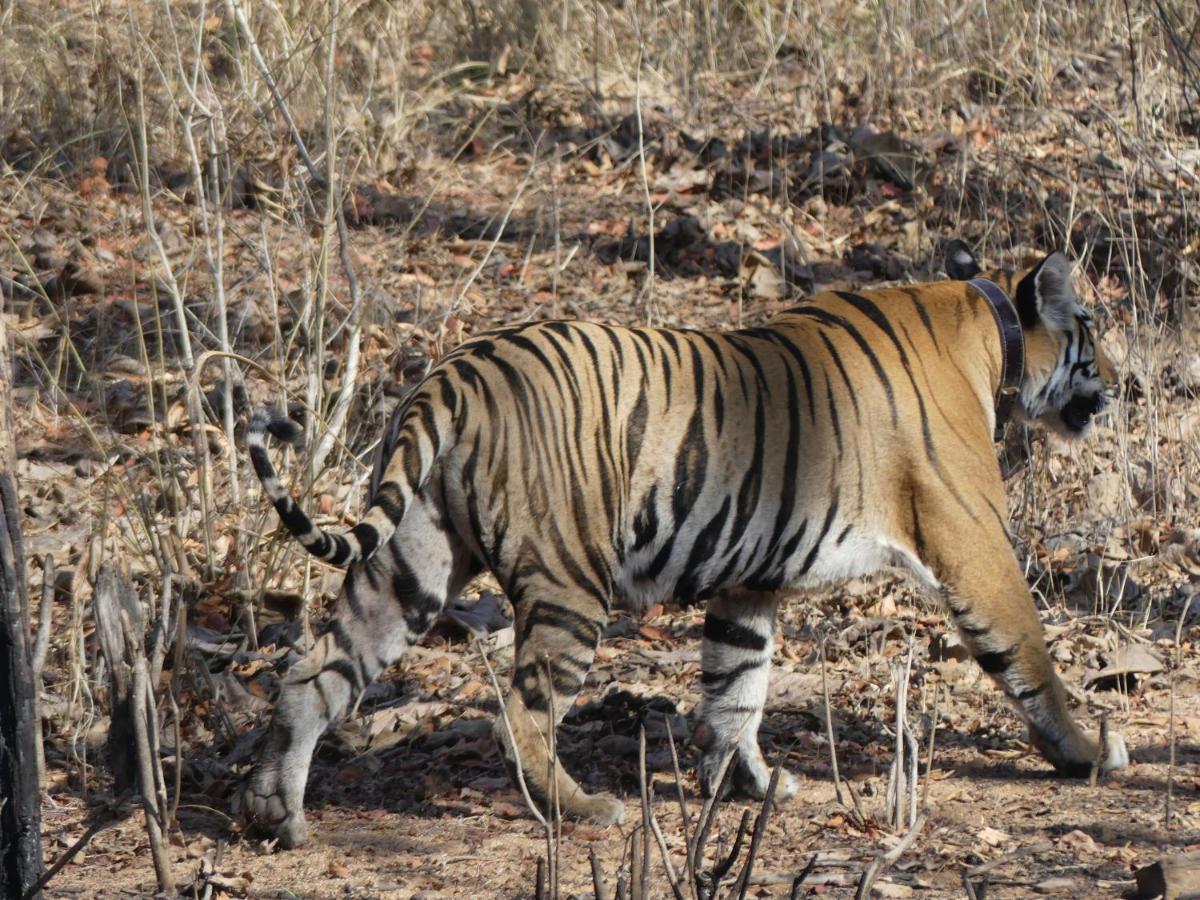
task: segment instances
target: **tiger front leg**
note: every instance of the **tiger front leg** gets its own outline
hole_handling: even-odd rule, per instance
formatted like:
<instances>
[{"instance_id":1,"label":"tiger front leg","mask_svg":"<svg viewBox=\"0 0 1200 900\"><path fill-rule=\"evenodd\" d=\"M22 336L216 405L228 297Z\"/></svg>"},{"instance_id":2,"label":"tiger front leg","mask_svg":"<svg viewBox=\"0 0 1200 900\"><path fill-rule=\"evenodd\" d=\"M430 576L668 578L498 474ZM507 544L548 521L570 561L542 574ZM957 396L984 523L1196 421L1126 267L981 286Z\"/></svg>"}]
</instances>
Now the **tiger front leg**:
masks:
<instances>
[{"instance_id":1,"label":"tiger front leg","mask_svg":"<svg viewBox=\"0 0 1200 900\"><path fill-rule=\"evenodd\" d=\"M1085 778L1095 764L1104 772L1126 767L1130 759L1122 736L1110 730L1106 745L1101 751L1098 735L1081 730L1068 709L1066 692L1046 648L1042 626L1032 597L1005 536L999 528L983 533L961 525L952 544L941 543L952 548L946 555L929 552L931 567L945 589L946 600L964 643L980 666L998 685L1028 727L1031 743L1062 775ZM958 556L952 563L950 553Z\"/></svg>"},{"instance_id":2,"label":"tiger front leg","mask_svg":"<svg viewBox=\"0 0 1200 900\"><path fill-rule=\"evenodd\" d=\"M1046 648L1040 621L1028 589L1022 584L1023 592L1015 596L1011 608L999 620L964 609L954 614L964 641L981 667L998 685L1027 726L1031 743L1061 774L1071 777L1087 777L1094 765L1105 773L1128 765L1129 758L1124 739L1117 732L1108 732L1106 745L1101 751L1098 734L1085 732L1074 720L1068 708L1066 691L1054 668Z\"/></svg>"},{"instance_id":3,"label":"tiger front leg","mask_svg":"<svg viewBox=\"0 0 1200 900\"><path fill-rule=\"evenodd\" d=\"M698 777L703 795L711 796L716 790L725 759L732 754L727 787L756 800L765 797L771 775L757 740L768 684L777 602L775 595L739 593L710 600L706 610L702 649L702 697L692 740L700 751ZM799 789L794 775L782 771L774 799L789 800Z\"/></svg>"}]
</instances>

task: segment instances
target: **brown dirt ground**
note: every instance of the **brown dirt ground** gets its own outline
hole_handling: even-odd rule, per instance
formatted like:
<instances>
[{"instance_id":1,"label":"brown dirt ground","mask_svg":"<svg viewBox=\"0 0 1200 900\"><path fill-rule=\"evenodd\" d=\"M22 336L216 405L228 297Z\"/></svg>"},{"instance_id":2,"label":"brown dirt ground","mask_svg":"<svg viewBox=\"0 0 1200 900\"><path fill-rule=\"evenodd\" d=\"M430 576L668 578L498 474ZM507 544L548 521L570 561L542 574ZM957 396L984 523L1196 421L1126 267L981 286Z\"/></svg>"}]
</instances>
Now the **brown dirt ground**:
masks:
<instances>
[{"instance_id":1,"label":"brown dirt ground","mask_svg":"<svg viewBox=\"0 0 1200 900\"><path fill-rule=\"evenodd\" d=\"M972 665L957 663L940 610L896 575L786 604L763 746L802 778L801 795L770 816L748 896L787 896L787 878L819 852L815 893L851 897L859 871L897 838L884 823L883 798L894 747L894 668L914 649L908 709L920 738L923 831L879 884L887 896L963 897L963 870L989 862L987 897L1118 896L1132 888L1132 870L1170 852L1200 847L1200 674L1190 619L1176 649L1176 621L1199 587L1194 436L1164 423L1185 421L1194 396L1177 330L1135 318L1128 274L1093 255L1085 271L1105 342L1144 393L1128 395L1085 447L1033 440L1030 460L1010 479L1013 532L1044 611L1061 672L1083 700L1077 714L1094 723L1102 710L1131 745L1133 765L1092 785L1056 780L1024 743L1022 727ZM1064 89L1045 109L906 109L871 125L909 140L924 173L915 188L902 187L859 159L837 183L789 197L771 188L773 173L798 171L831 140L797 124L795 110L816 108L800 74L781 66L773 98L713 112L705 136L722 137L730 156L713 160L679 146L687 124L652 115L663 136L647 153L648 188L656 205L659 267L649 314L662 323L726 327L765 320L797 290L927 278L937 269L937 240L955 233L1019 252L1054 242L1037 237L1073 184L1087 213L1107 188L1082 109L1123 109L1114 84ZM227 799L250 758L244 749L270 711L271 667L195 645L224 688L219 702L191 666L177 675L187 765L172 854L178 879L227 894L261 897L530 897L546 838L525 813L480 722L495 706L478 653L460 630L446 624L390 673L343 735L326 736L308 785L309 847L277 853L230 822ZM551 102L539 113L564 151L556 163L542 159L494 248L488 228L516 197L532 157L519 124L494 115L465 155L450 159L445 130L414 136L431 149L402 178L357 190L352 240L357 276L378 303L365 348L361 426L349 443L366 448L388 409L380 384L410 381L423 362L491 324L527 317L581 316L619 322L646 321L643 181L619 124L632 105L614 101L606 118L583 113L570 91L536 86ZM118 182L34 177L0 186L0 222L25 254L36 230L104 276L105 291L30 309L12 321L25 374L17 393L29 557L51 550L83 573L90 537L103 532L154 582L153 561L131 522L140 499L156 524L171 516L146 459L176 459L190 448L178 381L167 380L158 420L143 414L152 376L132 365L131 301L146 302L155 275L140 227L140 200ZM587 785L623 793L637 819L637 722L646 721L654 810L678 866L683 836L662 713L688 713L697 698L700 612L668 606L639 621L621 615L561 741L565 760ZM81 588L57 610L48 681L50 782L44 812L47 860L55 859L104 805L107 777L91 767L85 793L78 765L91 720L65 718L80 657L63 635L91 632L80 620L88 595ZM230 500L228 474L216 468L218 577L197 585L190 612L196 641L241 631L240 591L261 582L274 526L254 491L241 507ZM53 880L48 896L138 896L155 888L140 812L131 812L103 831ZM224 253L238 348L271 363L268 282L249 246L258 242L258 212L232 209ZM557 848L562 896L591 896L590 850L612 886L632 827L565 826ZM1109 663L1122 646L1150 642L1168 666L1121 691L1084 688L1085 676ZM305 225L273 218L265 225L286 307L309 248ZM825 639L838 760L857 801L836 799L824 731L819 645ZM60 321L70 322L90 372L61 357L65 401L38 374L61 338ZM189 205L163 193L155 201L186 259L199 240ZM323 476L313 494L331 507L362 492L345 466ZM728 844L746 804L723 806L706 858ZM796 135L796 148L735 147L749 131ZM520 97L532 86L517 79L481 92L481 109ZM382 748L363 750L362 731L402 709ZM689 815L699 810L684 723L679 734ZM439 184L436 206L405 233L413 198ZM192 560L203 554L195 510L178 523ZM317 611L336 589L336 578L316 570L309 595ZM188 295L203 300L207 274L193 255ZM275 562L275 584L295 589L297 567ZM1175 755L1173 819L1164 821L1172 751ZM91 450L82 423L99 428L104 452ZM334 276L334 312L345 310L345 285ZM924 758L935 713L938 725L930 772ZM656 850L653 896L667 896ZM801 249L781 267L788 230ZM1006 460L1023 455L1023 436L1013 434ZM1117 144L1105 147L1119 166L1133 166ZM585 125L600 143L577 153ZM269 393L253 379L247 387L256 403ZM743 248L729 266L727 241ZM491 251L473 283L465 277Z\"/></svg>"}]
</instances>

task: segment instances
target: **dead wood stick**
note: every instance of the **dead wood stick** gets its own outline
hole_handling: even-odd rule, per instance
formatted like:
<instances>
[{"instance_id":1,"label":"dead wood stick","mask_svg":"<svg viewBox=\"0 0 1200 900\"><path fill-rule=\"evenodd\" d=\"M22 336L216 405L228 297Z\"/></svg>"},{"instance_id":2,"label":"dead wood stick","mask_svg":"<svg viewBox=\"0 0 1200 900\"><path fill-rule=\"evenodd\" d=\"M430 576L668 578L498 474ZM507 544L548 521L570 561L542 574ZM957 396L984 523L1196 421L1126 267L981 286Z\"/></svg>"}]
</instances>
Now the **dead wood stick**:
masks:
<instances>
[{"instance_id":1,"label":"dead wood stick","mask_svg":"<svg viewBox=\"0 0 1200 900\"><path fill-rule=\"evenodd\" d=\"M663 716L667 726L667 736L671 753L675 785L681 816L681 828L684 841L686 873L693 900L699 900L697 890L694 866L691 851L690 818L688 812L682 782L682 775L669 717Z\"/></svg>"},{"instance_id":2,"label":"dead wood stick","mask_svg":"<svg viewBox=\"0 0 1200 900\"><path fill-rule=\"evenodd\" d=\"M147 701L148 680L147 663L139 638L132 628L123 609L120 616L128 658L132 660L132 695L131 712L142 802L145 813L147 833L151 847L153 861L160 892L171 895L175 892L173 873L163 840L165 805L165 798L160 798L158 789L162 782L161 765L153 755L149 730L152 724L156 732L158 723L149 721L147 717L154 716L154 704ZM157 764L159 768L156 778L154 770Z\"/></svg>"},{"instance_id":3,"label":"dead wood stick","mask_svg":"<svg viewBox=\"0 0 1200 900\"><path fill-rule=\"evenodd\" d=\"M852 870L852 874L855 881L860 877L864 866L861 860L836 857L822 857L819 852L814 852L800 871L773 872L769 871L753 874L750 884L770 886L780 884L790 883L799 875L806 871L810 873L817 868L828 868Z\"/></svg>"},{"instance_id":4,"label":"dead wood stick","mask_svg":"<svg viewBox=\"0 0 1200 900\"><path fill-rule=\"evenodd\" d=\"M182 774L184 765L180 713L176 698L173 684L168 684L167 693L172 711L173 732L175 749L175 766L173 776L173 790L172 801L169 808L167 821L172 823L176 821L182 792Z\"/></svg>"},{"instance_id":5,"label":"dead wood stick","mask_svg":"<svg viewBox=\"0 0 1200 900\"><path fill-rule=\"evenodd\" d=\"M65 851L59 857L34 885L29 888L23 896L26 900L38 896L55 875L73 859L90 841L100 831L118 821L118 819L111 819L94 821L74 844ZM1 807L7 798L0 798Z\"/></svg>"},{"instance_id":6,"label":"dead wood stick","mask_svg":"<svg viewBox=\"0 0 1200 900\"><path fill-rule=\"evenodd\" d=\"M642 864L639 891L641 898L649 898L649 878L651 863L651 830L650 823L651 819L646 766L646 748L645 731L644 725L639 727L639 789L642 818L641 843ZM666 859L665 846L664 844L664 859Z\"/></svg>"},{"instance_id":7,"label":"dead wood stick","mask_svg":"<svg viewBox=\"0 0 1200 900\"><path fill-rule=\"evenodd\" d=\"M926 776L921 788L921 794L920 807L922 811L927 810L928 794L933 766L935 742L939 720L940 703L942 695L942 685L938 683L934 693L934 704L927 755Z\"/></svg>"},{"instance_id":8,"label":"dead wood stick","mask_svg":"<svg viewBox=\"0 0 1200 900\"><path fill-rule=\"evenodd\" d=\"M831 768L834 780L835 794L838 804L845 806L841 788L841 782L837 757L827 677L827 665L825 643L824 638L820 644L822 685L825 710L826 735L829 746Z\"/></svg>"},{"instance_id":9,"label":"dead wood stick","mask_svg":"<svg viewBox=\"0 0 1200 900\"><path fill-rule=\"evenodd\" d=\"M53 556L47 553L42 559L43 584L37 631L32 657L32 666L35 676L40 677L43 670L49 642L55 585L56 570Z\"/></svg>"},{"instance_id":10,"label":"dead wood stick","mask_svg":"<svg viewBox=\"0 0 1200 900\"><path fill-rule=\"evenodd\" d=\"M801 888L809 877L817 862L818 857L818 853L813 853L803 869L793 879L789 896L789 900L799 900L800 892Z\"/></svg>"},{"instance_id":11,"label":"dead wood stick","mask_svg":"<svg viewBox=\"0 0 1200 900\"><path fill-rule=\"evenodd\" d=\"M546 736L548 749L547 823L546 828L548 877L551 898L558 898L557 868L558 860L558 847L561 836L561 811L557 777L556 714L551 670L549 656L543 653L541 660L542 666L538 677L545 676L544 690L547 699L549 732Z\"/></svg>"},{"instance_id":12,"label":"dead wood stick","mask_svg":"<svg viewBox=\"0 0 1200 900\"><path fill-rule=\"evenodd\" d=\"M639 730L639 783L643 813L643 824L648 826L658 844L663 860L667 875L675 900L684 900L678 877L671 860L667 845L650 803L649 796L649 782L647 774L645 728L643 724ZM644 847L647 862L644 871L649 869L649 847L647 838Z\"/></svg>"},{"instance_id":13,"label":"dead wood stick","mask_svg":"<svg viewBox=\"0 0 1200 900\"><path fill-rule=\"evenodd\" d=\"M651 813L649 819L652 832L657 842L664 861L668 879L675 900L684 900L684 896L677 874L671 861L664 836L655 816Z\"/></svg>"},{"instance_id":14,"label":"dead wood stick","mask_svg":"<svg viewBox=\"0 0 1200 900\"><path fill-rule=\"evenodd\" d=\"M865 900L869 895L871 886L879 875L897 861L916 839L925 823L925 817L921 815L909 830L892 849L877 857L864 872L858 886L855 896L855 900Z\"/></svg>"},{"instance_id":15,"label":"dead wood stick","mask_svg":"<svg viewBox=\"0 0 1200 900\"><path fill-rule=\"evenodd\" d=\"M701 809L698 829L695 835L694 843L690 849L693 871L698 873L700 868L704 849L719 805L719 798L724 791L727 779L731 776L733 753L729 752L724 759L717 773L716 786L711 797L707 798Z\"/></svg>"},{"instance_id":16,"label":"dead wood stick","mask_svg":"<svg viewBox=\"0 0 1200 900\"><path fill-rule=\"evenodd\" d=\"M608 900L608 894L605 885L599 861L593 844L589 848L589 857L593 886L594 896L595 900Z\"/></svg>"},{"instance_id":17,"label":"dead wood stick","mask_svg":"<svg viewBox=\"0 0 1200 900\"><path fill-rule=\"evenodd\" d=\"M1107 754L1108 736L1108 720L1107 713L1102 713L1099 734L1097 751L1089 772L1089 787L1095 787L1105 758Z\"/></svg>"},{"instance_id":18,"label":"dead wood stick","mask_svg":"<svg viewBox=\"0 0 1200 900\"><path fill-rule=\"evenodd\" d=\"M108 668L111 725L107 741L109 766L114 780L114 794L121 795L134 789L137 770L136 745L133 723L140 699L131 686L133 653L127 648L125 634L141 635L143 610L128 576L116 565L106 563L100 569L94 581L93 611L100 650Z\"/></svg>"},{"instance_id":19,"label":"dead wood stick","mask_svg":"<svg viewBox=\"0 0 1200 900\"><path fill-rule=\"evenodd\" d=\"M312 180L319 186L324 186L325 178L319 171L308 152L306 146L292 117L289 108L272 75L260 50L243 12L240 0L227 0L227 9L236 23L244 41L250 50L252 58L287 125L292 140Z\"/></svg>"},{"instance_id":20,"label":"dead wood stick","mask_svg":"<svg viewBox=\"0 0 1200 900\"><path fill-rule=\"evenodd\" d=\"M645 861L643 856L638 851L640 835L643 825L638 825L631 832L629 842L630 873L629 882L629 895L632 900L648 900L643 889L644 882L643 871Z\"/></svg>"},{"instance_id":21,"label":"dead wood stick","mask_svg":"<svg viewBox=\"0 0 1200 900\"><path fill-rule=\"evenodd\" d=\"M745 863L736 883L738 900L744 900L749 886L755 860L760 848L767 822L773 809L774 797L782 769L782 760L775 765L772 772L764 799L754 827Z\"/></svg>"},{"instance_id":22,"label":"dead wood stick","mask_svg":"<svg viewBox=\"0 0 1200 900\"><path fill-rule=\"evenodd\" d=\"M910 726L906 722L904 732L909 754L909 784L908 823L915 822L918 814L919 759L919 744Z\"/></svg>"},{"instance_id":23,"label":"dead wood stick","mask_svg":"<svg viewBox=\"0 0 1200 900\"><path fill-rule=\"evenodd\" d=\"M792 883L792 897L799 897L801 888L822 885L849 886L856 884L862 873L856 871L813 872L820 864L814 864L811 869L807 864L799 873L793 872L765 873L753 876L752 885L769 886Z\"/></svg>"},{"instance_id":24,"label":"dead wood stick","mask_svg":"<svg viewBox=\"0 0 1200 900\"><path fill-rule=\"evenodd\" d=\"M1181 665L1181 634L1192 602L1196 595L1193 594L1187 598L1178 620L1175 632L1175 663L1170 672L1169 717L1168 729L1169 747L1168 774L1164 813L1164 828L1171 828L1173 791L1176 763L1175 700L1176 673Z\"/></svg>"},{"instance_id":25,"label":"dead wood stick","mask_svg":"<svg viewBox=\"0 0 1200 900\"><path fill-rule=\"evenodd\" d=\"M34 727L33 733L38 785L44 789L47 781L42 722L41 701L43 681L42 677L49 644L55 586L55 567L52 555L46 554L42 559L43 586L38 614L38 624L35 642L32 652L31 669L33 680Z\"/></svg>"},{"instance_id":26,"label":"dead wood stick","mask_svg":"<svg viewBox=\"0 0 1200 900\"><path fill-rule=\"evenodd\" d=\"M728 872L739 855L749 824L750 810L745 810L741 817L731 850L725 859L713 867L711 881L710 896L716 897L718 888L721 881Z\"/></svg>"},{"instance_id":27,"label":"dead wood stick","mask_svg":"<svg viewBox=\"0 0 1200 900\"><path fill-rule=\"evenodd\" d=\"M968 900L978 900L978 896L976 892L975 887L971 880L970 870L964 869L962 876L962 881L965 893L966 893Z\"/></svg>"},{"instance_id":28,"label":"dead wood stick","mask_svg":"<svg viewBox=\"0 0 1200 900\"><path fill-rule=\"evenodd\" d=\"M473 635L498 700L500 720L504 727L514 754L514 765L517 783L528 808L542 826L546 828L546 820L534 802L528 790L525 780L519 752L508 715L502 692L484 646L477 635Z\"/></svg>"}]
</instances>

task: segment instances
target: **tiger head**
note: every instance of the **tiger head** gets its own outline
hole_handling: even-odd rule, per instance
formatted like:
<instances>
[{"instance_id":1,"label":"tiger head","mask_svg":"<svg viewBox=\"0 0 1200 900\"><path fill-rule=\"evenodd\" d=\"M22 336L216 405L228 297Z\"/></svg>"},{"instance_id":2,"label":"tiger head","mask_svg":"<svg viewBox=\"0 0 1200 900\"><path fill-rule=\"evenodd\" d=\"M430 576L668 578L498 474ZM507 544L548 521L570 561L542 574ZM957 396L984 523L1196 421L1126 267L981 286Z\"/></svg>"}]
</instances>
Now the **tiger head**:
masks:
<instances>
[{"instance_id":1,"label":"tiger head","mask_svg":"<svg viewBox=\"0 0 1200 900\"><path fill-rule=\"evenodd\" d=\"M963 280L981 276L994 282L1009 295L1021 321L1025 345L1025 366L1018 397L1019 414L1028 424L1038 424L1068 439L1085 435L1095 415L1102 411L1117 385L1116 371L1094 338L1092 314L1080 304L1071 281L1071 264L1063 254L1055 251L1024 271L999 270L985 273L963 241L951 241L946 248L946 270L952 279Z\"/></svg>"}]
</instances>

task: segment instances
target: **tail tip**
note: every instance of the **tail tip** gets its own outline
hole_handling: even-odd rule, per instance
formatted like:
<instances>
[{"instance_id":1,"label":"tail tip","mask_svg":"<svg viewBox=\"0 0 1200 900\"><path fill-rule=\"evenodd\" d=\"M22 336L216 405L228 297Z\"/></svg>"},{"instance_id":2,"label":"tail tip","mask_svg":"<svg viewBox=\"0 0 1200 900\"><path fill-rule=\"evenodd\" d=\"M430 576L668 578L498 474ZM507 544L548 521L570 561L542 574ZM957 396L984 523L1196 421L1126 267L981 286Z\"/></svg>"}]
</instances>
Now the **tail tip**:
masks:
<instances>
[{"instance_id":1,"label":"tail tip","mask_svg":"<svg viewBox=\"0 0 1200 900\"><path fill-rule=\"evenodd\" d=\"M303 428L282 411L266 406L255 409L252 420L252 425L264 428L276 439L297 447L301 444L303 435Z\"/></svg>"}]
</instances>

